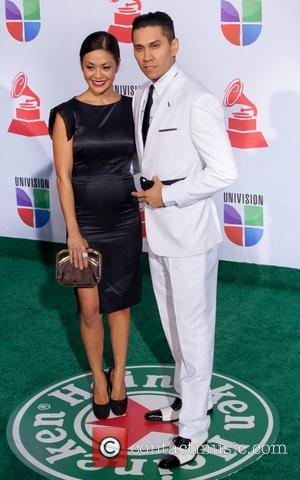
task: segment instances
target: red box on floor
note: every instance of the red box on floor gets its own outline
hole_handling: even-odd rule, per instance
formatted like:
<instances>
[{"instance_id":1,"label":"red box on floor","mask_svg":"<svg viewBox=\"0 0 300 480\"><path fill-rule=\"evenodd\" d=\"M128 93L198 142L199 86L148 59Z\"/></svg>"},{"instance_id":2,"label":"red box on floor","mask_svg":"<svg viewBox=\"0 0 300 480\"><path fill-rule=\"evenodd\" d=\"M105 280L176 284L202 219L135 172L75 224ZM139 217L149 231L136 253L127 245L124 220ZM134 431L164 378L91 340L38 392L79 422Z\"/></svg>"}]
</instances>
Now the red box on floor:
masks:
<instances>
[{"instance_id":1,"label":"red box on floor","mask_svg":"<svg viewBox=\"0 0 300 480\"><path fill-rule=\"evenodd\" d=\"M93 467L125 467L127 464L127 451L128 441L127 428L109 427L93 427Z\"/></svg>"}]
</instances>

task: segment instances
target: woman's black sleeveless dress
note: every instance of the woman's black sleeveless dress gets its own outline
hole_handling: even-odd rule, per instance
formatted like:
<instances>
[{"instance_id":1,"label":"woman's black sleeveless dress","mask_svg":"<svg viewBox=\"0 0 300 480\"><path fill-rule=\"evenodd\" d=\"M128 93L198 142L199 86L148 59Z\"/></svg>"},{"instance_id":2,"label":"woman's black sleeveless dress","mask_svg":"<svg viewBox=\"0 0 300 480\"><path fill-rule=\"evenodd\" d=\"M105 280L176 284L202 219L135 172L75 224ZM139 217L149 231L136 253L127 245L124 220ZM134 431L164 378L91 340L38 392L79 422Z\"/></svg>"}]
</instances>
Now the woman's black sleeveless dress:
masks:
<instances>
[{"instance_id":1,"label":"woman's black sleeveless dress","mask_svg":"<svg viewBox=\"0 0 300 480\"><path fill-rule=\"evenodd\" d=\"M98 249L103 257L103 276L99 285L100 313L108 313L126 308L139 302L141 293L141 259L142 239L138 200L131 196L131 192L136 190L130 168L135 151L134 130L130 98L122 96L118 102L107 105L89 105L74 98L50 110L49 129L51 136L57 111L63 117L66 126L68 141L73 137L73 160L72 183L74 194L76 215L81 234L87 240L89 247Z\"/></svg>"}]
</instances>

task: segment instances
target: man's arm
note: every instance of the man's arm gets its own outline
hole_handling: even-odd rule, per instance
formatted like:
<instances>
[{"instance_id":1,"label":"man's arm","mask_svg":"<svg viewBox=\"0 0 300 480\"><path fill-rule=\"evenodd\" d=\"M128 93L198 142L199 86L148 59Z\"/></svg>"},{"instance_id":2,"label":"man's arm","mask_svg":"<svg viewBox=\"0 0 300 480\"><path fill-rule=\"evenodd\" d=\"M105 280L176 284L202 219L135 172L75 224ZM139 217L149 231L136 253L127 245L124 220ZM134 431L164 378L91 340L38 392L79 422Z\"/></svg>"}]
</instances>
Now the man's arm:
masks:
<instances>
[{"instance_id":1,"label":"man's arm","mask_svg":"<svg viewBox=\"0 0 300 480\"><path fill-rule=\"evenodd\" d=\"M166 206L176 205L180 207L184 207L206 198L210 196L234 182L238 177L232 151L226 130L224 124L224 115L222 105L209 93L205 93L198 98L192 109L191 116L191 134L193 142L198 152L200 159L198 171L192 176L188 176L185 180L175 183L169 186L163 186L162 193L163 204Z\"/></svg>"}]
</instances>

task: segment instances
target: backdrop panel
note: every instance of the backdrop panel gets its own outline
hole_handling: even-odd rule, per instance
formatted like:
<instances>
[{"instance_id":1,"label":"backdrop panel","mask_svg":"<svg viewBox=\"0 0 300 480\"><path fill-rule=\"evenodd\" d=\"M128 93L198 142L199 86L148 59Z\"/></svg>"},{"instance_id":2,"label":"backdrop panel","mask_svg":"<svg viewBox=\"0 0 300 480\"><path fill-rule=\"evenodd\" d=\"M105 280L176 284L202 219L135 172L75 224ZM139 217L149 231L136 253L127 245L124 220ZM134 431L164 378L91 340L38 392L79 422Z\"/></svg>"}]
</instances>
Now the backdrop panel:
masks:
<instances>
[{"instance_id":1,"label":"backdrop panel","mask_svg":"<svg viewBox=\"0 0 300 480\"><path fill-rule=\"evenodd\" d=\"M299 243L300 235L298 216L300 204L299 187L300 119L300 60L299 56L300 32L299 28L300 4L298 0L192 0L176 3L172 0L71 0L3 0L0 12L0 49L2 58L0 92L1 107L0 124L2 173L1 177L0 208L1 220L0 235L41 240L65 241L65 228L59 205L53 168L52 147L46 128L50 108L84 90L85 86L80 69L78 54L81 43L86 35L97 30L109 30L119 38L122 59L115 85L119 92L131 96L137 86L145 81L135 62L130 41L131 20L141 13L163 9L173 17L181 47L177 62L211 90L224 105L227 129L234 152L240 176L238 182L217 196L218 211L224 228L224 241L220 250L221 259L293 267L300 267Z\"/></svg>"}]
</instances>

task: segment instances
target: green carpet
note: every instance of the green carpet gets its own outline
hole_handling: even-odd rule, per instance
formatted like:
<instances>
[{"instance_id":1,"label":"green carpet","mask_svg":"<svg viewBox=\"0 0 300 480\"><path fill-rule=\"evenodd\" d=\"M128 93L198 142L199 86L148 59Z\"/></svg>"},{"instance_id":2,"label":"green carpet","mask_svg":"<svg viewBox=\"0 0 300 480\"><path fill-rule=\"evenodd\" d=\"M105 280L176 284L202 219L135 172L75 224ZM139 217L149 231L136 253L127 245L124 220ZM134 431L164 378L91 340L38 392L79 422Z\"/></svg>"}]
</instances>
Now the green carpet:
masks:
<instances>
[{"instance_id":1,"label":"green carpet","mask_svg":"<svg viewBox=\"0 0 300 480\"><path fill-rule=\"evenodd\" d=\"M286 444L288 455L267 455L234 476L241 480L300 479L299 445L299 360L300 274L299 270L225 262L221 262L219 272L216 347L214 370L231 375L251 384L267 395L274 403L280 416L281 428L277 442ZM32 393L58 380L89 369L81 343L73 291L59 287L54 280L54 260L56 251L63 247L59 244L0 238L1 273L1 359L2 372L1 399L1 427L3 443L0 453L0 480L41 480L41 476L25 467L11 452L5 441L5 431L7 420L11 412L21 401ZM153 296L146 254L144 256L143 303L133 309L128 364L149 364L171 363L172 359L163 336ZM108 343L105 348L105 363L110 366L112 359Z\"/></svg>"}]
</instances>

